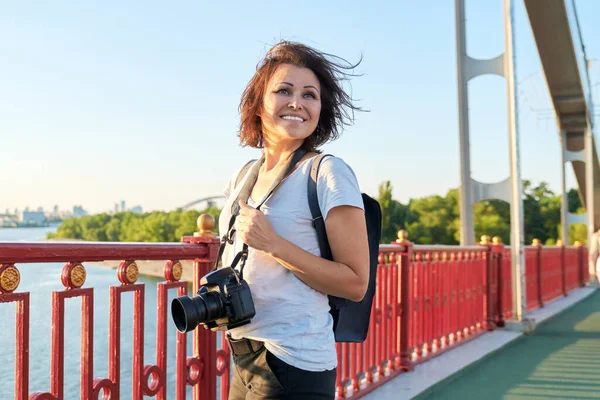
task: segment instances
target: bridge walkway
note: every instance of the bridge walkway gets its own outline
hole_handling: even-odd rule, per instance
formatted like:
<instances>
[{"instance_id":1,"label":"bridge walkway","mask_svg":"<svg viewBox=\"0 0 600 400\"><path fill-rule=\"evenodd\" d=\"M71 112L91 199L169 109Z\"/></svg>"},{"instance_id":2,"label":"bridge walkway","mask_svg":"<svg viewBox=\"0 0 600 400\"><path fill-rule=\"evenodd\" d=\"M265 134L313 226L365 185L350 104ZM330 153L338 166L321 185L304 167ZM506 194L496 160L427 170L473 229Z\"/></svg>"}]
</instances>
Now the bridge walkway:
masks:
<instances>
[{"instance_id":1,"label":"bridge walkway","mask_svg":"<svg viewBox=\"0 0 600 400\"><path fill-rule=\"evenodd\" d=\"M566 399L600 399L600 290L596 290L593 294L537 327L533 333L513 342L501 350L461 371L455 378L444 385L437 385L416 398L430 400L439 399L450 400L454 399L519 400L547 399L551 400Z\"/></svg>"}]
</instances>

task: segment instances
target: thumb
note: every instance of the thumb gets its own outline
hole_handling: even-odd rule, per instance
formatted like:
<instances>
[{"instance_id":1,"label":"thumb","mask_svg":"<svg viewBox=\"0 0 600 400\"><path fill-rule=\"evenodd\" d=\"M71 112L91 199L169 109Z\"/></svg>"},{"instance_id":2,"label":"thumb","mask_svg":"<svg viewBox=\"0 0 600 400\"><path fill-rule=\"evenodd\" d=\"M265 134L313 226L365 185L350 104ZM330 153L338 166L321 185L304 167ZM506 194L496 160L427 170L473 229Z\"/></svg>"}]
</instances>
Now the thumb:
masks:
<instances>
[{"instance_id":1,"label":"thumb","mask_svg":"<svg viewBox=\"0 0 600 400\"><path fill-rule=\"evenodd\" d=\"M253 208L246 204L243 200L239 200L240 211L248 211L252 209L254 209Z\"/></svg>"}]
</instances>

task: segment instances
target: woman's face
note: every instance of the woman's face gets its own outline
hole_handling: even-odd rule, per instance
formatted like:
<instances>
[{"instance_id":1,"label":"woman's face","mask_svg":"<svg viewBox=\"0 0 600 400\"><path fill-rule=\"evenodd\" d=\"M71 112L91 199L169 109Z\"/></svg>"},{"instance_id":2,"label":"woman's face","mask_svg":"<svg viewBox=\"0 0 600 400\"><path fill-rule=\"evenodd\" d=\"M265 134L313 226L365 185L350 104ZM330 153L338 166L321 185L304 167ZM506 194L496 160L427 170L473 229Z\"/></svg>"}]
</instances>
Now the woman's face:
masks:
<instances>
[{"instance_id":1,"label":"woman's face","mask_svg":"<svg viewBox=\"0 0 600 400\"><path fill-rule=\"evenodd\" d=\"M310 69L282 63L275 71L269 80L263 100L263 105L261 113L262 129L266 145L283 144L287 142L302 141L314 132L319 120L321 108L321 90L319 81L315 74Z\"/></svg>"}]
</instances>

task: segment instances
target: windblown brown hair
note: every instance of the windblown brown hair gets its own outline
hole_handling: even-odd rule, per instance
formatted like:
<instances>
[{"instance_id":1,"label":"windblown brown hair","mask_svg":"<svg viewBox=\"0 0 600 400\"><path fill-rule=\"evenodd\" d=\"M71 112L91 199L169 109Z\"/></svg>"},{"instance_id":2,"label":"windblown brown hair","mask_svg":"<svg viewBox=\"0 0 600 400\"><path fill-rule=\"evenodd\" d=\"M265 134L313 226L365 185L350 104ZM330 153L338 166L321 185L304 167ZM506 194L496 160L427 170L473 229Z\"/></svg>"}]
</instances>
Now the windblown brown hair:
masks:
<instances>
[{"instance_id":1,"label":"windblown brown hair","mask_svg":"<svg viewBox=\"0 0 600 400\"><path fill-rule=\"evenodd\" d=\"M351 125L354 119L354 111L363 111L360 107L354 106L353 100L344 90L341 83L356 75L345 71L354 69L360 64L361 60L354 65L339 57L319 51L300 43L285 41L281 41L271 48L257 66L257 71L248 84L243 93L239 107L241 117L239 135L241 145L257 148L264 148L264 142L261 119L259 115L262 109L264 96L269 80L279 65L284 64L289 64L310 69L318 78L321 88L321 111L318 124L314 132L303 143L304 149L308 151L317 151L318 147L339 137L344 126Z\"/></svg>"}]
</instances>

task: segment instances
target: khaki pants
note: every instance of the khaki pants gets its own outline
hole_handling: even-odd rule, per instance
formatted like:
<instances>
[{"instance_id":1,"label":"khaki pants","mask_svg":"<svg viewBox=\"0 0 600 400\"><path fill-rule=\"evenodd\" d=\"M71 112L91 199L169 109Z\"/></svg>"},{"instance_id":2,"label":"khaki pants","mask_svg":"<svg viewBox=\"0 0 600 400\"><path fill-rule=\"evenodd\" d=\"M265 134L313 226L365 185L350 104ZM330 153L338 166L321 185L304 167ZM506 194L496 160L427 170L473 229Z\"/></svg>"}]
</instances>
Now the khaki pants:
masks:
<instances>
[{"instance_id":1,"label":"khaki pants","mask_svg":"<svg viewBox=\"0 0 600 400\"><path fill-rule=\"evenodd\" d=\"M234 357L233 367L234 371L229 393L229 400L251 400L282 399L299 400L324 399L333 400L335 396L336 369L320 372L305 371L287 364L273 355L264 346L256 352Z\"/></svg>"}]
</instances>

